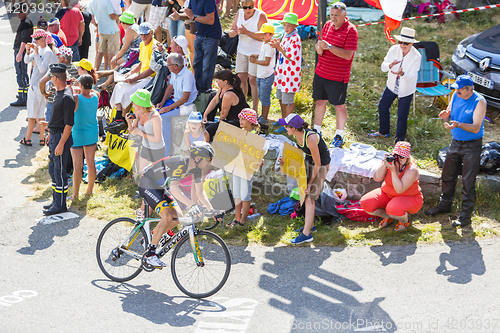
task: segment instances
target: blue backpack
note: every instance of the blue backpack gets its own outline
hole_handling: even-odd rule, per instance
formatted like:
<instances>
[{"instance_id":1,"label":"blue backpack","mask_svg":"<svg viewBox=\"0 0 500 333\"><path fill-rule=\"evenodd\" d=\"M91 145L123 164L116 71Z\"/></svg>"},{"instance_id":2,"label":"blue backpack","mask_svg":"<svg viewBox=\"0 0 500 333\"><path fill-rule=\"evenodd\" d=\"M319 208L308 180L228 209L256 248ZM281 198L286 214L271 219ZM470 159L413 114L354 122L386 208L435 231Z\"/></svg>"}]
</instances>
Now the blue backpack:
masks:
<instances>
[{"instance_id":1,"label":"blue backpack","mask_svg":"<svg viewBox=\"0 0 500 333\"><path fill-rule=\"evenodd\" d=\"M316 32L314 27L313 26L299 25L297 28L299 36L300 36L301 40L305 40L310 38L312 39L316 38Z\"/></svg>"}]
</instances>

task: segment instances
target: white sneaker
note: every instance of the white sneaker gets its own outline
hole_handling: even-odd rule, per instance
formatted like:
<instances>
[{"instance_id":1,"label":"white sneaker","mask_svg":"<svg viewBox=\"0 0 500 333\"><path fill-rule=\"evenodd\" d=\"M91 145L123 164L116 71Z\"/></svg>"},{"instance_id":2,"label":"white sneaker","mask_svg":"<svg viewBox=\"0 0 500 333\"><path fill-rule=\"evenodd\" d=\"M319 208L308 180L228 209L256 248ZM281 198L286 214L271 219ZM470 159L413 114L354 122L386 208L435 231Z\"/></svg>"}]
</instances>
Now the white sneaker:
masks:
<instances>
[{"instance_id":1,"label":"white sneaker","mask_svg":"<svg viewBox=\"0 0 500 333\"><path fill-rule=\"evenodd\" d=\"M154 255L145 258L146 263L155 267L166 267L166 264L161 261L160 260L157 256L158 255Z\"/></svg>"}]
</instances>

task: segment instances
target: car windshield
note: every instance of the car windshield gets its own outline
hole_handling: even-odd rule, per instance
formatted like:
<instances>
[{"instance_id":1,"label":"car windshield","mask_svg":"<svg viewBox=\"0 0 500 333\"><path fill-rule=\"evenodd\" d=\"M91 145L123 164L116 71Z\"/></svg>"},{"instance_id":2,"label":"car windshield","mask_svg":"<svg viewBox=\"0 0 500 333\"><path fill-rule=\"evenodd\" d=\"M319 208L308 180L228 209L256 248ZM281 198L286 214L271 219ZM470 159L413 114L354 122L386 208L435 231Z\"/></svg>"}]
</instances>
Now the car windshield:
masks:
<instances>
[{"instance_id":1,"label":"car windshield","mask_svg":"<svg viewBox=\"0 0 500 333\"><path fill-rule=\"evenodd\" d=\"M473 45L476 48L491 53L500 54L500 25L491 28L487 30L482 33L474 40Z\"/></svg>"}]
</instances>

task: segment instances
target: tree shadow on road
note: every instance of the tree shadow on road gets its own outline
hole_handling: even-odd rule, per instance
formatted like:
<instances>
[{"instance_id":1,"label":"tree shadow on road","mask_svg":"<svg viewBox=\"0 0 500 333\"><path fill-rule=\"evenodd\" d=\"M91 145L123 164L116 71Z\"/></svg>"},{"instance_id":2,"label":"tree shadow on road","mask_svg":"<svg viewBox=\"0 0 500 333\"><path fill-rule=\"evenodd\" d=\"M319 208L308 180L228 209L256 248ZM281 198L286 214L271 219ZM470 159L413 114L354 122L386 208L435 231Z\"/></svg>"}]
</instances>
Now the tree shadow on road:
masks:
<instances>
[{"instance_id":1,"label":"tree shadow on road","mask_svg":"<svg viewBox=\"0 0 500 333\"><path fill-rule=\"evenodd\" d=\"M451 236L449 232L442 232L443 239L450 248L450 253L442 252L439 257L440 263L435 272L444 276L448 276L448 282L460 284L466 284L472 281L472 275L483 275L486 270L481 247L475 239L475 231L469 226L466 227L456 230L456 235L460 238L468 239L466 243L456 243L456 236ZM447 230L453 228L450 226L444 226L441 228ZM447 268L451 266L455 268Z\"/></svg>"},{"instance_id":2,"label":"tree shadow on road","mask_svg":"<svg viewBox=\"0 0 500 333\"><path fill-rule=\"evenodd\" d=\"M95 280L90 282L96 287L112 293L119 294L122 305L123 311L129 313L136 315L156 324L162 325L167 324L173 327L184 327L193 326L196 321L195 317L205 312L219 312L227 310L221 305L212 301L195 299L187 297L172 297L160 292L152 290L150 285L146 285L135 286L125 283L119 283L106 280Z\"/></svg>"},{"instance_id":3,"label":"tree shadow on road","mask_svg":"<svg viewBox=\"0 0 500 333\"><path fill-rule=\"evenodd\" d=\"M262 275L259 287L279 296L270 300L270 305L294 316L294 320L290 324L291 330L310 331L346 332L363 331L376 331L395 332L396 325L389 315L379 305L385 297L376 298L370 302L359 302L353 294L364 289L354 281L328 271L320 267L326 259L330 258L333 251L341 252L344 248L312 248L305 251L295 251L289 248L275 248L273 252L266 252L266 258L272 260L274 264L265 263L262 268L272 275ZM296 267L293 271L285 267Z\"/></svg>"}]
</instances>

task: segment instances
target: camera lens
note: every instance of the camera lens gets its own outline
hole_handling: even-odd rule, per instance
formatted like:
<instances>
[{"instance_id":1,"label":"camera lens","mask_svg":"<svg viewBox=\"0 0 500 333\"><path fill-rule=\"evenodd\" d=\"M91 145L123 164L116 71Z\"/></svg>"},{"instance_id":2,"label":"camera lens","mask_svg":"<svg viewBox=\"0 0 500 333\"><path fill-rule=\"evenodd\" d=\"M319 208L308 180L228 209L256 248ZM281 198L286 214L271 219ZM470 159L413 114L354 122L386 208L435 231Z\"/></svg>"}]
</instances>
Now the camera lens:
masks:
<instances>
[{"instance_id":1,"label":"camera lens","mask_svg":"<svg viewBox=\"0 0 500 333\"><path fill-rule=\"evenodd\" d=\"M394 162L395 158L393 155L390 155L386 157L386 161L389 163L390 163Z\"/></svg>"}]
</instances>

